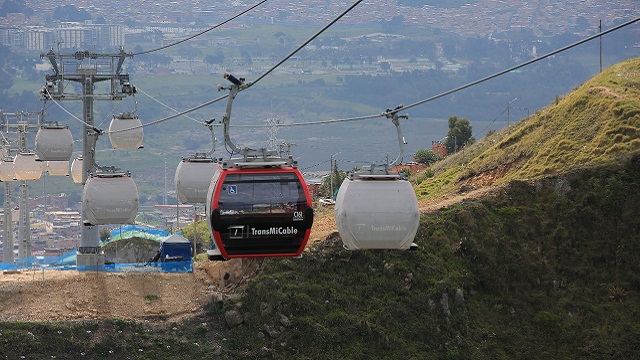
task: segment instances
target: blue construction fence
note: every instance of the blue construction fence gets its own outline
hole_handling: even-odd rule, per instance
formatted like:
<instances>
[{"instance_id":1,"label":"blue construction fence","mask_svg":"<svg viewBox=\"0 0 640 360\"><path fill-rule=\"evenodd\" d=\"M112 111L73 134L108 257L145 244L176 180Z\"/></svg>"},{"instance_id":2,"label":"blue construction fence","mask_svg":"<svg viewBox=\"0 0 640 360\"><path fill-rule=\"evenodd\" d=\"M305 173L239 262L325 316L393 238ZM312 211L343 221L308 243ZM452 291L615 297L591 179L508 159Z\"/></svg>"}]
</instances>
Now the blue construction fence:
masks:
<instances>
[{"instance_id":1,"label":"blue construction fence","mask_svg":"<svg viewBox=\"0 0 640 360\"><path fill-rule=\"evenodd\" d=\"M13 263L0 263L0 271L10 270L39 269L93 271L118 272L193 272L193 263L190 257L186 260L180 261L169 261L138 263L121 263L100 265L97 270L95 266L76 266L76 259L77 249L73 249L67 252L56 255L37 255L17 260ZM160 242L165 238L172 234L167 231L134 225L126 225L118 228L112 231L108 240L99 245L104 246L115 241L136 237L151 239Z\"/></svg>"},{"instance_id":2,"label":"blue construction fence","mask_svg":"<svg viewBox=\"0 0 640 360\"><path fill-rule=\"evenodd\" d=\"M124 263L106 264L97 266L76 266L76 249L59 256L33 256L18 260L14 263L0 263L0 271L5 271L28 270L34 269L43 270L66 270L89 271L118 272L193 272L193 261L190 259L182 261L151 262L141 263Z\"/></svg>"}]
</instances>

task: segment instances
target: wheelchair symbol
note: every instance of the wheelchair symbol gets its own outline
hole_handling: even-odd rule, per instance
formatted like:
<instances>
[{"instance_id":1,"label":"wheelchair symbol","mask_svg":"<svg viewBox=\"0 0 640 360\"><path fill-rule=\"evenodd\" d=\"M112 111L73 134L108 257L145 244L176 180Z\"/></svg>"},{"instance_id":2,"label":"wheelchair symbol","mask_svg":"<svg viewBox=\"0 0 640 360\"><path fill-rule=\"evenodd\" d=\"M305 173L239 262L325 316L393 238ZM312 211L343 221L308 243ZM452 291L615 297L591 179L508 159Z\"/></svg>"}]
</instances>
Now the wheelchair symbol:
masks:
<instances>
[{"instance_id":1,"label":"wheelchair symbol","mask_svg":"<svg viewBox=\"0 0 640 360\"><path fill-rule=\"evenodd\" d=\"M235 185L229 185L228 190L228 194L231 195L236 195L237 193L237 186Z\"/></svg>"}]
</instances>

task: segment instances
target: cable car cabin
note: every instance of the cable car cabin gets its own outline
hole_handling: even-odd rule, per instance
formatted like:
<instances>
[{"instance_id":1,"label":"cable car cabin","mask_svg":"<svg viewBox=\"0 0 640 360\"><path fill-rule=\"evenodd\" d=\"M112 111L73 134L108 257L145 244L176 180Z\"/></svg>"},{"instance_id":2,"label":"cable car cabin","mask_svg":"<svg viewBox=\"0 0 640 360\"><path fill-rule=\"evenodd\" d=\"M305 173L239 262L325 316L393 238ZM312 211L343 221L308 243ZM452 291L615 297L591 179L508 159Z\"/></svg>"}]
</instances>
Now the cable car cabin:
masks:
<instances>
[{"instance_id":1,"label":"cable car cabin","mask_svg":"<svg viewBox=\"0 0 640 360\"><path fill-rule=\"evenodd\" d=\"M40 179L43 171L43 162L39 161L35 153L27 152L19 152L14 158L13 165L15 173L16 180L36 180Z\"/></svg>"},{"instance_id":2,"label":"cable car cabin","mask_svg":"<svg viewBox=\"0 0 640 360\"><path fill-rule=\"evenodd\" d=\"M139 149L142 145L144 135L141 121L138 116L130 113L124 113L113 116L109 126L109 138L113 148L116 149Z\"/></svg>"},{"instance_id":3,"label":"cable car cabin","mask_svg":"<svg viewBox=\"0 0 640 360\"><path fill-rule=\"evenodd\" d=\"M80 156L76 156L72 162L71 167L71 173L72 179L74 183L82 183L83 179L83 159L82 155L78 155Z\"/></svg>"},{"instance_id":4,"label":"cable car cabin","mask_svg":"<svg viewBox=\"0 0 640 360\"><path fill-rule=\"evenodd\" d=\"M339 189L334 210L334 215L339 233L346 249L351 250L380 249L392 249L407 250L417 246L412 243L419 225L419 213L417 199L413 188L408 180L402 176L395 173L377 175L358 174L345 178Z\"/></svg>"},{"instance_id":5,"label":"cable car cabin","mask_svg":"<svg viewBox=\"0 0 640 360\"><path fill-rule=\"evenodd\" d=\"M211 233L223 258L299 256L305 248L313 221L312 202L308 188L299 170L286 161L276 163L236 163L230 167L225 164L219 165L211 180L208 195L207 212Z\"/></svg>"},{"instance_id":6,"label":"cable car cabin","mask_svg":"<svg viewBox=\"0 0 640 360\"><path fill-rule=\"evenodd\" d=\"M177 167L174 180L175 182L177 198L181 203L201 203L203 204L207 202L207 194L211 179L217 168L216 162L205 154L197 153L192 157L183 158Z\"/></svg>"},{"instance_id":7,"label":"cable car cabin","mask_svg":"<svg viewBox=\"0 0 640 360\"><path fill-rule=\"evenodd\" d=\"M57 123L47 123L40 126L35 139L36 153L40 161L63 161L68 162L72 156L73 148L73 137L67 125L61 125Z\"/></svg>"},{"instance_id":8,"label":"cable car cabin","mask_svg":"<svg viewBox=\"0 0 640 360\"><path fill-rule=\"evenodd\" d=\"M139 207L139 193L130 173L126 172L103 172L90 175L84 186L82 199L84 213L83 217L84 225L91 226L96 225L119 224L134 224Z\"/></svg>"},{"instance_id":9,"label":"cable car cabin","mask_svg":"<svg viewBox=\"0 0 640 360\"><path fill-rule=\"evenodd\" d=\"M8 182L17 181L13 164L13 159L4 159L0 161L0 181L4 182Z\"/></svg>"},{"instance_id":10,"label":"cable car cabin","mask_svg":"<svg viewBox=\"0 0 640 360\"><path fill-rule=\"evenodd\" d=\"M68 176L69 174L69 162L68 160L66 161L46 161L46 166L45 170L49 175L54 176Z\"/></svg>"}]
</instances>

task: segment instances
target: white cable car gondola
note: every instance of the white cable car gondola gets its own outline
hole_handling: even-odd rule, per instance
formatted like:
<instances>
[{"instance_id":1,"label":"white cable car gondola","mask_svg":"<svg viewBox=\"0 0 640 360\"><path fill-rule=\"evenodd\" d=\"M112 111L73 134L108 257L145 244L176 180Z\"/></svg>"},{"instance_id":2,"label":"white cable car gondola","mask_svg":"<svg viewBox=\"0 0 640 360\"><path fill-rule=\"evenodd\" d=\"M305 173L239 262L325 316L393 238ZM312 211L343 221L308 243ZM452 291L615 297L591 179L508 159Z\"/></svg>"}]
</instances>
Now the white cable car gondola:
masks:
<instances>
[{"instance_id":1,"label":"white cable car gondola","mask_svg":"<svg viewBox=\"0 0 640 360\"><path fill-rule=\"evenodd\" d=\"M16 180L38 180L41 176L43 171L43 167L44 163L40 161L35 153L29 152L19 152L14 158L13 165L15 173Z\"/></svg>"},{"instance_id":2,"label":"white cable car gondola","mask_svg":"<svg viewBox=\"0 0 640 360\"><path fill-rule=\"evenodd\" d=\"M49 175L54 176L68 176L69 174L69 161L47 161L46 164L46 170L45 170Z\"/></svg>"},{"instance_id":3,"label":"white cable car gondola","mask_svg":"<svg viewBox=\"0 0 640 360\"><path fill-rule=\"evenodd\" d=\"M139 195L138 190L129 172L105 171L91 175L87 180L83 190L83 209L85 212L85 225L128 224L133 224L137 215L139 204Z\"/></svg>"},{"instance_id":4,"label":"white cable car gondola","mask_svg":"<svg viewBox=\"0 0 640 360\"><path fill-rule=\"evenodd\" d=\"M82 183L83 171L83 159L82 155L80 155L75 157L71 165L71 175L74 183Z\"/></svg>"},{"instance_id":5,"label":"white cable car gondola","mask_svg":"<svg viewBox=\"0 0 640 360\"><path fill-rule=\"evenodd\" d=\"M369 249L399 249L406 250L410 248L418 228L419 222L419 216L418 205L414 190L409 181L403 176L391 173L379 174L371 173L369 177L363 172L346 177L339 189L334 210L336 224L345 247L350 250Z\"/></svg>"},{"instance_id":6,"label":"white cable car gondola","mask_svg":"<svg viewBox=\"0 0 640 360\"><path fill-rule=\"evenodd\" d=\"M40 126L35 139L36 153L41 161L69 161L73 151L73 138L68 126L55 123L47 123Z\"/></svg>"},{"instance_id":7,"label":"white cable car gondola","mask_svg":"<svg viewBox=\"0 0 640 360\"><path fill-rule=\"evenodd\" d=\"M183 157L176 170L175 178L175 182L178 201L182 203L206 203L207 199L207 194L212 177L217 168L217 163L205 153L197 153L192 157Z\"/></svg>"},{"instance_id":8,"label":"white cable car gondola","mask_svg":"<svg viewBox=\"0 0 640 360\"><path fill-rule=\"evenodd\" d=\"M15 172L13 165L13 159L8 158L1 161L0 162L0 181L5 182L7 182L16 181Z\"/></svg>"},{"instance_id":9,"label":"white cable car gondola","mask_svg":"<svg viewBox=\"0 0 640 360\"><path fill-rule=\"evenodd\" d=\"M401 174L390 172L389 168L396 164L401 162L404 151L404 140L402 136L397 113L388 110L388 115L392 120L397 129L400 146L400 155L392 164L372 165L355 174L351 174L344 180L339 189L336 199L334 214L337 227L345 248L349 250L382 249L396 249L405 250L417 248L413 241L419 225L419 213L416 194L405 174Z\"/></svg>"},{"instance_id":10,"label":"white cable car gondola","mask_svg":"<svg viewBox=\"0 0 640 360\"><path fill-rule=\"evenodd\" d=\"M123 113L118 115L114 115L109 126L109 139L114 149L137 149L142 146L143 138L143 131L142 124L138 116L128 113Z\"/></svg>"}]
</instances>

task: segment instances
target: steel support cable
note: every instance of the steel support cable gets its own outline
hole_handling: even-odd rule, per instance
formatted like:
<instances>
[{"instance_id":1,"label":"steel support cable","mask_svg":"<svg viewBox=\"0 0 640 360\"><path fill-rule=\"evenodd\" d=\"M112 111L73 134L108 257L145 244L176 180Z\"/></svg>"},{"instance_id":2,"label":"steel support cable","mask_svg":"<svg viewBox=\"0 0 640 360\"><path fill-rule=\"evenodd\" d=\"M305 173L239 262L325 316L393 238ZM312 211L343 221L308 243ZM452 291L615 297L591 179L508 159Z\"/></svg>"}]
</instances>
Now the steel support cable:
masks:
<instances>
[{"instance_id":1,"label":"steel support cable","mask_svg":"<svg viewBox=\"0 0 640 360\"><path fill-rule=\"evenodd\" d=\"M286 123L275 125L281 127L311 125L316 125L337 122L344 122L370 119L384 116L409 109L454 93L494 78L505 74L509 72L531 64L538 61L565 51L601 36L640 21L640 17L619 25L601 33L589 37L536 58L477 80L455 88L431 97L411 104L392 111L374 115L332 120L325 120L314 122L308 122L288 124ZM264 127L267 125L259 124L254 125L230 125L233 127Z\"/></svg>"},{"instance_id":2,"label":"steel support cable","mask_svg":"<svg viewBox=\"0 0 640 360\"><path fill-rule=\"evenodd\" d=\"M149 98L155 102L168 109L176 113L179 113L180 111L164 103L142 90L137 86L136 85L136 90ZM184 116L188 119L189 119L199 124L204 124L204 122L196 119L185 114Z\"/></svg>"},{"instance_id":3,"label":"steel support cable","mask_svg":"<svg viewBox=\"0 0 640 360\"><path fill-rule=\"evenodd\" d=\"M159 51L185 42L202 35L219 27L243 15L261 5L268 1L267 0L263 0L258 3L248 8L236 15L208 29L199 33L193 35L184 39L168 45L159 48L141 52L136 54L131 54L131 56L137 56L147 54L153 52Z\"/></svg>"},{"instance_id":4,"label":"steel support cable","mask_svg":"<svg viewBox=\"0 0 640 360\"><path fill-rule=\"evenodd\" d=\"M108 133L114 133L128 131L139 128L157 124L162 122L167 121L200 109L215 103L228 97L228 93L224 95L212 100L194 107L173 115L168 116L148 123L136 126L129 128L112 131Z\"/></svg>"},{"instance_id":5,"label":"steel support cable","mask_svg":"<svg viewBox=\"0 0 640 360\"><path fill-rule=\"evenodd\" d=\"M155 49L134 54L130 56L147 54L153 52L165 49L179 44L185 42L210 31L219 27L243 15L261 5L265 3L268 0L263 0L258 3L248 8L236 15L206 30L194 35L172 44ZM133 130L138 128L163 122L199 109L207 106L224 99L228 96L226 95L205 103L198 106L165 118L160 119L143 125L121 130L114 131L111 133L128 131Z\"/></svg>"},{"instance_id":6,"label":"steel support cable","mask_svg":"<svg viewBox=\"0 0 640 360\"><path fill-rule=\"evenodd\" d=\"M339 122L357 121L371 119L380 117L406 110L457 92L476 85L538 61L557 54L614 31L640 21L639 17L592 36L546 54L534 59L525 62L485 77L439 94L392 111L391 112L365 116L341 119L326 120L314 122L310 122L287 124L278 124L277 127L315 125ZM146 126L151 125L172 119L207 106L224 99L228 97L228 94L195 107L165 118L160 119L143 125L142 126ZM294 51L258 78L253 82L248 84L247 88L251 86L263 78L274 70L292 56L305 46L329 26L325 26L322 30L317 33L300 47ZM230 125L230 127L264 127L268 125ZM347 13L343 12L340 16L330 23L330 25L336 22L341 17ZM349 11L363 0L359 0L346 11ZM125 131L137 128L141 126L137 126L129 129L123 129L118 131ZM218 123L213 126L221 126Z\"/></svg>"},{"instance_id":7,"label":"steel support cable","mask_svg":"<svg viewBox=\"0 0 640 360\"><path fill-rule=\"evenodd\" d=\"M343 17L363 0L358 0L342 13L292 52L255 80L247 85L245 89L251 86L265 77L309 43L325 31L336 22ZM125 129L116 130L110 133L127 131L163 122L202 108L210 105L214 103L227 98L228 94L225 95L202 104L195 107L167 117L145 124ZM377 115L372 117L377 117L381 115Z\"/></svg>"},{"instance_id":8,"label":"steel support cable","mask_svg":"<svg viewBox=\"0 0 640 360\"><path fill-rule=\"evenodd\" d=\"M113 116L113 113L114 115L116 109L122 104L122 100L118 100L116 104L111 110L99 123L98 128L102 127L107 120L109 116Z\"/></svg>"},{"instance_id":9,"label":"steel support cable","mask_svg":"<svg viewBox=\"0 0 640 360\"><path fill-rule=\"evenodd\" d=\"M230 125L230 127L243 128L243 127L247 128L266 127L270 126L281 127L301 126L310 125L317 125L333 123L344 122L356 121L372 119L380 117L384 117L387 113L380 113L382 114L371 115L356 117L337 119L323 120L312 122L286 123L278 124L274 125L258 124L253 125L249 124ZM221 124L217 124L214 126L221 126Z\"/></svg>"},{"instance_id":10,"label":"steel support cable","mask_svg":"<svg viewBox=\"0 0 640 360\"><path fill-rule=\"evenodd\" d=\"M404 111L409 109L454 93L502 75L512 71L531 64L541 60L572 48L614 31L632 24L640 20L640 17L634 19L597 34L589 37L536 58L525 62L485 77L472 82L439 94L429 98L404 106L403 108L392 111L391 113L395 113L400 111Z\"/></svg>"},{"instance_id":11,"label":"steel support cable","mask_svg":"<svg viewBox=\"0 0 640 360\"><path fill-rule=\"evenodd\" d=\"M84 125L91 127L93 127L93 126L87 123L82 119L81 119L69 111L58 102L56 100L49 96L50 97L46 100L48 101L50 100L51 101L56 105L63 111L73 118L72 119L76 120ZM48 91L47 94L48 96Z\"/></svg>"},{"instance_id":12,"label":"steel support cable","mask_svg":"<svg viewBox=\"0 0 640 360\"><path fill-rule=\"evenodd\" d=\"M498 116L480 131L480 133L484 132L487 129L501 117L506 111L506 109L504 109Z\"/></svg>"},{"instance_id":13,"label":"steel support cable","mask_svg":"<svg viewBox=\"0 0 640 360\"><path fill-rule=\"evenodd\" d=\"M277 63L270 69L264 73L251 83L247 83L247 87L245 89L250 87L265 77L294 55L303 48L320 35L325 31L331 26L343 17L364 0L357 0L348 8L317 32L297 48Z\"/></svg>"}]
</instances>

